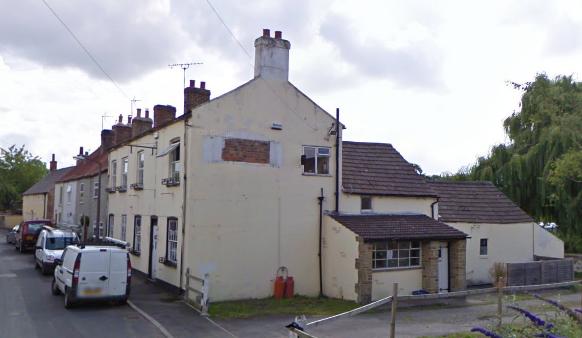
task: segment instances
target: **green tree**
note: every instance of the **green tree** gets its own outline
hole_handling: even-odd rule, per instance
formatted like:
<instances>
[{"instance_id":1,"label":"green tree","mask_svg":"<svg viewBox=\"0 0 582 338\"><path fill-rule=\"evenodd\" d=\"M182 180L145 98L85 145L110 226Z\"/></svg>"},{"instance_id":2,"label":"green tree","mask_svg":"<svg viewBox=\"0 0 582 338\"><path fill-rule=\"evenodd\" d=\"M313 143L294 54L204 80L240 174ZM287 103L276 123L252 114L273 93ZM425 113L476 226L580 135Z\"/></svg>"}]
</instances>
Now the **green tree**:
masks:
<instances>
[{"instance_id":1,"label":"green tree","mask_svg":"<svg viewBox=\"0 0 582 338\"><path fill-rule=\"evenodd\" d=\"M511 83L515 88L523 91L519 111L514 113L504 121L504 128L510 140L508 144L495 145L488 156L479 158L470 169L444 178L459 180L466 179L491 181L522 208L539 221L548 222L556 222L559 226L559 234L565 241L567 250L582 251L582 83L577 83L569 76L559 76L552 80L542 74L536 76L535 81L523 84Z\"/></svg>"},{"instance_id":2,"label":"green tree","mask_svg":"<svg viewBox=\"0 0 582 338\"><path fill-rule=\"evenodd\" d=\"M22 193L45 176L47 172L45 165L37 156L34 156L22 147L19 148L14 145L6 150L1 150L0 157L0 210L14 210L21 209L22 205Z\"/></svg>"}]
</instances>

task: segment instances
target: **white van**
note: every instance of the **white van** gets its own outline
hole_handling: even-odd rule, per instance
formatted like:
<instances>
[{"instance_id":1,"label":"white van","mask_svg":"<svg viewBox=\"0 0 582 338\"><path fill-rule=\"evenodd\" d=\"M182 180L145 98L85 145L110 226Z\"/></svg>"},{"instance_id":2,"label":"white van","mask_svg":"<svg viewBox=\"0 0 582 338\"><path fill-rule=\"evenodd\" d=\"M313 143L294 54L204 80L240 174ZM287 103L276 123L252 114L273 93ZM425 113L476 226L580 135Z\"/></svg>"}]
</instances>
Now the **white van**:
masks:
<instances>
[{"instance_id":1,"label":"white van","mask_svg":"<svg viewBox=\"0 0 582 338\"><path fill-rule=\"evenodd\" d=\"M128 250L114 245L86 245L68 246L65 250L61 260L56 260L56 266L51 287L53 295L64 294L65 308L69 308L77 302L85 300L97 300L126 302L130 293L131 273L131 265Z\"/></svg>"},{"instance_id":2,"label":"white van","mask_svg":"<svg viewBox=\"0 0 582 338\"><path fill-rule=\"evenodd\" d=\"M55 266L54 263L55 259L61 259L63 251L67 246L78 243L79 241L77 234L71 231L67 230L56 229L51 227L45 226L41 231L38 237L35 248L35 267L40 268L43 274L48 274L52 272Z\"/></svg>"}]
</instances>

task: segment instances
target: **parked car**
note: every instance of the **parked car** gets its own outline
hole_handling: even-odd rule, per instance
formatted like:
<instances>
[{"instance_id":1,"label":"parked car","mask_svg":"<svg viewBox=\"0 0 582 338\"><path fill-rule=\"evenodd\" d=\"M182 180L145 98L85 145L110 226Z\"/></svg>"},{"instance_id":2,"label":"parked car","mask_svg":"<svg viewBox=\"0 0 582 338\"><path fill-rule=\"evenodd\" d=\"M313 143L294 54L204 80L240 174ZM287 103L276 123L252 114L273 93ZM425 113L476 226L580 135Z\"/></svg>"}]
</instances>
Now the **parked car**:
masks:
<instances>
[{"instance_id":1,"label":"parked car","mask_svg":"<svg viewBox=\"0 0 582 338\"><path fill-rule=\"evenodd\" d=\"M53 271L55 266L54 263L55 259L61 259L63 251L67 246L78 243L79 241L77 234L71 231L57 229L46 226L41 231L36 242L35 255L35 268L40 268L43 274L47 274Z\"/></svg>"},{"instance_id":2,"label":"parked car","mask_svg":"<svg viewBox=\"0 0 582 338\"><path fill-rule=\"evenodd\" d=\"M125 304L129 296L131 287L131 264L128 251L118 245L99 245L84 245L68 246L65 250L61 259L55 259L56 264L51 289L53 295L64 294L64 303L66 309L79 302L89 300L118 301Z\"/></svg>"},{"instance_id":3,"label":"parked car","mask_svg":"<svg viewBox=\"0 0 582 338\"><path fill-rule=\"evenodd\" d=\"M6 243L9 244L14 244L17 231L18 231L20 225L15 225L6 235Z\"/></svg>"},{"instance_id":4,"label":"parked car","mask_svg":"<svg viewBox=\"0 0 582 338\"><path fill-rule=\"evenodd\" d=\"M39 234L43 227L52 225L50 220L29 220L21 223L16 233L15 240L15 246L22 254L25 250L34 248Z\"/></svg>"}]
</instances>

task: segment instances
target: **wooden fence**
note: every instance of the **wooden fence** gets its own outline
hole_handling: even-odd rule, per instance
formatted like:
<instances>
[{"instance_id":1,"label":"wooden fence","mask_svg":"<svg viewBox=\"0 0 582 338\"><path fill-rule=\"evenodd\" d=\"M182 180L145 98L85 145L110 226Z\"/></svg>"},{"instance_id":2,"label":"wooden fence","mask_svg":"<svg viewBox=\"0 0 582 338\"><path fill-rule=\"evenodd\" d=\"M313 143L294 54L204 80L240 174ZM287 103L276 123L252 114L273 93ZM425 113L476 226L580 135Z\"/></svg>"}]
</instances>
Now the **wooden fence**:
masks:
<instances>
[{"instance_id":1,"label":"wooden fence","mask_svg":"<svg viewBox=\"0 0 582 338\"><path fill-rule=\"evenodd\" d=\"M574 273L573 260L569 259L557 259L523 263L507 263L507 285L510 286L531 285L557 283L566 282L574 280Z\"/></svg>"}]
</instances>

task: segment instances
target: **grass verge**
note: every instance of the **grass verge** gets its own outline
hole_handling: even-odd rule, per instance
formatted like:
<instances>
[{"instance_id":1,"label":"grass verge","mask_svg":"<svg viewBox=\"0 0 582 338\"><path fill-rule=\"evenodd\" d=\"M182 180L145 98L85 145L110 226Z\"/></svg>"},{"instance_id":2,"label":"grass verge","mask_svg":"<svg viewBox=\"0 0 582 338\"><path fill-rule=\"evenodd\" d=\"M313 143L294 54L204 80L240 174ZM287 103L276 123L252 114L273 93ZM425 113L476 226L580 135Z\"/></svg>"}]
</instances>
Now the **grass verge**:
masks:
<instances>
[{"instance_id":1,"label":"grass verge","mask_svg":"<svg viewBox=\"0 0 582 338\"><path fill-rule=\"evenodd\" d=\"M211 303L209 310L209 314L213 317L226 319L245 318L270 315L309 315L313 316L317 315L322 316L332 315L350 310L358 306L355 302L351 301L328 298L313 298L301 296L295 296L294 298L277 300L273 298L243 300L237 301L230 301Z\"/></svg>"}]
</instances>

